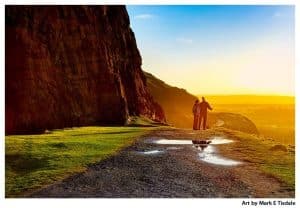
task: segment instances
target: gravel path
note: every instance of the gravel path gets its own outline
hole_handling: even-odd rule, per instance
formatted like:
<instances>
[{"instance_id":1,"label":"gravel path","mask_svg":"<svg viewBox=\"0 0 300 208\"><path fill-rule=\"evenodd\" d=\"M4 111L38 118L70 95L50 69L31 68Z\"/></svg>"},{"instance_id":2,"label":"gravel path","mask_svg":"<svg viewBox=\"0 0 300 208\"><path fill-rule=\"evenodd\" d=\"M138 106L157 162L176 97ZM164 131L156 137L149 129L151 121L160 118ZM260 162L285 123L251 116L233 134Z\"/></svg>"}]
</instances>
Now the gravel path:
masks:
<instances>
[{"instance_id":1,"label":"gravel path","mask_svg":"<svg viewBox=\"0 0 300 208\"><path fill-rule=\"evenodd\" d=\"M199 151L191 145L160 145L147 142L150 138L185 139L199 136L192 131L175 129L171 130L154 132L146 137L138 139L133 145L123 150L118 154L104 161L90 166L85 172L74 175L34 193L26 197L77 197L81 198L88 197L101 197L106 198L119 197L123 198L138 197L179 197L184 198L195 197L200 198L223 197L285 197L290 195L289 191L284 190L276 180L259 173L252 169L244 167L247 165L233 166L221 166L210 164L200 161L198 155ZM260 190L262 186L250 186L254 179L259 184L260 180L268 190ZM254 173L245 180L241 177L243 171L251 171ZM154 150L159 150L156 152L150 152Z\"/></svg>"}]
</instances>

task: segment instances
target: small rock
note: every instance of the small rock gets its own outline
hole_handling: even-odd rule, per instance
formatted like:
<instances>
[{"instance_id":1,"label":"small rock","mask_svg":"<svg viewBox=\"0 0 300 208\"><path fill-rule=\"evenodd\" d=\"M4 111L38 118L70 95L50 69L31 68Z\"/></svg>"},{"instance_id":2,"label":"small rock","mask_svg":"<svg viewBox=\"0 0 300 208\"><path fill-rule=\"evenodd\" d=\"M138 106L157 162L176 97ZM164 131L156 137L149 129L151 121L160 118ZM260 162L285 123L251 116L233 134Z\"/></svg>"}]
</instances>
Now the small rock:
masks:
<instances>
[{"instance_id":1,"label":"small rock","mask_svg":"<svg viewBox=\"0 0 300 208\"><path fill-rule=\"evenodd\" d=\"M46 134L51 134L51 130L50 132L47 128L44 132Z\"/></svg>"},{"instance_id":2,"label":"small rock","mask_svg":"<svg viewBox=\"0 0 300 208\"><path fill-rule=\"evenodd\" d=\"M287 148L283 145L276 145L272 146L269 150L274 151L282 151L287 152Z\"/></svg>"}]
</instances>

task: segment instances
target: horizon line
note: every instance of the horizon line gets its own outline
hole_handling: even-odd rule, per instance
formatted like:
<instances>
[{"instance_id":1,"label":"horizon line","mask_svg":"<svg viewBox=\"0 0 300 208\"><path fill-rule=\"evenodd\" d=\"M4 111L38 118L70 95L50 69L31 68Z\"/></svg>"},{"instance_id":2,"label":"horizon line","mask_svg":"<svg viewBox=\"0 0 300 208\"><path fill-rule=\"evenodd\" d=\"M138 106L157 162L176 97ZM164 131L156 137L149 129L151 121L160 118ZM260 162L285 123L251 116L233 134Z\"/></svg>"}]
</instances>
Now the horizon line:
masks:
<instances>
[{"instance_id":1,"label":"horizon line","mask_svg":"<svg viewBox=\"0 0 300 208\"><path fill-rule=\"evenodd\" d=\"M272 97L270 96L277 97L291 97L295 98L296 97L295 95L279 94L196 94L196 96L250 96L265 97Z\"/></svg>"}]
</instances>

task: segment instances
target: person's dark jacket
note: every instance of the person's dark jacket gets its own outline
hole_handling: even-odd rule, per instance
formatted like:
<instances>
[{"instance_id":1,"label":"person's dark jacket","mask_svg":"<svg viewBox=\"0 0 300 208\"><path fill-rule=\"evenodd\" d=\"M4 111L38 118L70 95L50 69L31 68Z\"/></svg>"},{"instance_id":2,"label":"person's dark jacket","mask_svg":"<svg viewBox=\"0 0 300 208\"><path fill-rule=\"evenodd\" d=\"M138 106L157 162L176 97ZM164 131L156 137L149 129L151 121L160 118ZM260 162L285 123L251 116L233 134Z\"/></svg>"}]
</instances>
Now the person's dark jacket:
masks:
<instances>
[{"instance_id":1,"label":"person's dark jacket","mask_svg":"<svg viewBox=\"0 0 300 208\"><path fill-rule=\"evenodd\" d=\"M212 110L212 109L208 102L204 101L203 100L200 104L200 114L205 115L207 114L207 109Z\"/></svg>"}]
</instances>

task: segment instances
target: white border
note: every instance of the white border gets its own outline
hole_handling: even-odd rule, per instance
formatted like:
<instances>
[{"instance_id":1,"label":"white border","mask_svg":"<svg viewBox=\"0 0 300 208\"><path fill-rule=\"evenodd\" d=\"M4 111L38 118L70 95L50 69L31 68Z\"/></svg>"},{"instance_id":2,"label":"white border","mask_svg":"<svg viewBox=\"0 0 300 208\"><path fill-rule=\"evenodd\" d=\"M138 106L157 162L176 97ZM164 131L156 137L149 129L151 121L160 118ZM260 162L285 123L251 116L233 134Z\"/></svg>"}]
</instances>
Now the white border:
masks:
<instances>
[{"instance_id":1,"label":"white border","mask_svg":"<svg viewBox=\"0 0 300 208\"><path fill-rule=\"evenodd\" d=\"M1 3L1 29L0 38L2 45L0 51L1 55L0 58L2 66L2 69L0 73L2 84L3 82L0 98L0 105L2 114L1 121L1 132L3 136L0 143L1 156L0 159L0 207L23 207L21 208L28 207L32 208L39 207L47 208L60 207L90 207L88 208L97 207L147 207L151 208L160 207L209 207L228 207L232 208L239 207L251 207L249 206L241 206L242 201L258 201L262 199L218 199L214 198L210 199L55 199L4 199L4 139L4 115L5 109L4 100L5 82L4 69L4 49L4 30L5 26L4 17L4 4L61 4L90 4L94 5L99 4L177 4L227 4L250 5L296 5L296 36L295 58L296 62L295 69L295 83L296 91L295 90L296 101L296 172L299 173L299 161L297 157L299 149L298 142L300 125L298 121L300 116L299 107L299 79L300 75L299 70L299 34L300 36L299 28L299 5L296 0L259 0L255 1L247 0L213 0L209 1L205 0L197 0L199 1L188 0L184 1L180 0L173 0L169 1L165 0L154 0L150 1L140 0L114 1L116 0L88 1L77 0L67 1L53 1L23 0L17 1L11 0L7 0ZM297 176L296 179L296 204L299 197L299 181ZM263 206L266 207L295 207L293 206ZM272 201L278 199L267 199Z\"/></svg>"},{"instance_id":2,"label":"white border","mask_svg":"<svg viewBox=\"0 0 300 208\"><path fill-rule=\"evenodd\" d=\"M169 4L180 4L184 5L189 4L205 4L210 5L217 4L221 4L252 5L281 5L296 4L297 0L253 0L198 0L97 0L74 0L70 1L62 0L25 0L5 0L3 4L40 4L38 5L45 4L58 4L69 5L82 4L86 5L91 4L89 5L114 4L127 4L125 5L132 4L137 4L135 5L144 4L150 5Z\"/></svg>"}]
</instances>

